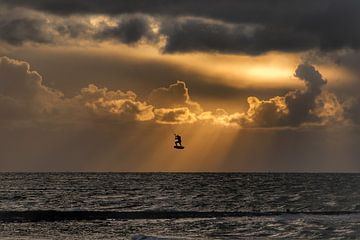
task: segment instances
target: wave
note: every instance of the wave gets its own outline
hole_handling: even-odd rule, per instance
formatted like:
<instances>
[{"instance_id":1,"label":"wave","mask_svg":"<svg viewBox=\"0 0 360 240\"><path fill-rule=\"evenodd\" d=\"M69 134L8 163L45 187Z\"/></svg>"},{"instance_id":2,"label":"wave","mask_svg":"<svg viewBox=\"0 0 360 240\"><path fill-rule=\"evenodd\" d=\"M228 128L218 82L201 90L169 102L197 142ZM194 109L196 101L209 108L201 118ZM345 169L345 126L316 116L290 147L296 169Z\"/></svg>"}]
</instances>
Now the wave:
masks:
<instances>
[{"instance_id":1,"label":"wave","mask_svg":"<svg viewBox=\"0 0 360 240\"><path fill-rule=\"evenodd\" d=\"M131 238L131 240L176 240L176 239L180 240L184 240L187 238L173 237L166 237L150 236L144 235L138 234L140 235L133 235Z\"/></svg>"},{"instance_id":2,"label":"wave","mask_svg":"<svg viewBox=\"0 0 360 240\"><path fill-rule=\"evenodd\" d=\"M254 211L250 212L242 211L233 211L229 212L223 211L130 211L126 212L112 211L67 211L45 210L34 210L32 211L0 211L0 222L37 222L44 221L49 222L78 220L76 221L85 220L123 220L146 219L171 219L194 218L218 218L241 217L266 217L286 215L319 215L328 216L360 214L360 211L262 211Z\"/></svg>"}]
</instances>

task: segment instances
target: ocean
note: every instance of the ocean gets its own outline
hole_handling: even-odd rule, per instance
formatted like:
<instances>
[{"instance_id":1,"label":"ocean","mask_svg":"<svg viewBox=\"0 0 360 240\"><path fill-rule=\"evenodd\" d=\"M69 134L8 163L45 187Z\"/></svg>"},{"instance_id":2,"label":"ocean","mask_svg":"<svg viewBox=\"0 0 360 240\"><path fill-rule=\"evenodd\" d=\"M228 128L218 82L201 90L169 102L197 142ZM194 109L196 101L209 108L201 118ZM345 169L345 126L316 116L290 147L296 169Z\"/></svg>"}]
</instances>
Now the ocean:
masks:
<instances>
[{"instance_id":1,"label":"ocean","mask_svg":"<svg viewBox=\"0 0 360 240\"><path fill-rule=\"evenodd\" d=\"M78 240L105 239L132 239L136 240L157 239L315 239L360 239L360 174L296 173L0 173L0 239L74 239Z\"/></svg>"}]
</instances>

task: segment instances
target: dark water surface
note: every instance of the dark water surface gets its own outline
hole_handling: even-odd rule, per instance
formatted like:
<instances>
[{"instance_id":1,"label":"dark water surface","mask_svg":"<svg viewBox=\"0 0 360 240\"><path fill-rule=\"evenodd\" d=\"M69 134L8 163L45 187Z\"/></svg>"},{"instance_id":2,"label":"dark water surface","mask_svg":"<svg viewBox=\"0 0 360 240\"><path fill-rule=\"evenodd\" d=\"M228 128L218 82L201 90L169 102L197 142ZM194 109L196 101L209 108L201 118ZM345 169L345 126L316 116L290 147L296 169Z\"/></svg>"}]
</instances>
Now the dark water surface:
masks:
<instances>
[{"instance_id":1,"label":"dark water surface","mask_svg":"<svg viewBox=\"0 0 360 240\"><path fill-rule=\"evenodd\" d=\"M273 173L255 174L251 173L217 174L193 174L147 173L136 174L112 173L1 173L0 178L0 239L222 239L253 238L350 239L360 239L360 174L290 174Z\"/></svg>"}]
</instances>

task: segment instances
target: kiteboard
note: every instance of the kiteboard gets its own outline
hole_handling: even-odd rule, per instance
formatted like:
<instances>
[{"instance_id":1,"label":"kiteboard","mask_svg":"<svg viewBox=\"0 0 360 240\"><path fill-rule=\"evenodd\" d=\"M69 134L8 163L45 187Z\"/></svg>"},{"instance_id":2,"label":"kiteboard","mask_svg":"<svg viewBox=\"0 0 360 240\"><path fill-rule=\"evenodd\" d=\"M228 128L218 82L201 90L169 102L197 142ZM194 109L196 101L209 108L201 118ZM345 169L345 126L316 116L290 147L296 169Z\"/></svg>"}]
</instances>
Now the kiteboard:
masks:
<instances>
[{"instance_id":1,"label":"kiteboard","mask_svg":"<svg viewBox=\"0 0 360 240\"><path fill-rule=\"evenodd\" d=\"M182 146L174 146L175 149L184 149L186 147Z\"/></svg>"}]
</instances>

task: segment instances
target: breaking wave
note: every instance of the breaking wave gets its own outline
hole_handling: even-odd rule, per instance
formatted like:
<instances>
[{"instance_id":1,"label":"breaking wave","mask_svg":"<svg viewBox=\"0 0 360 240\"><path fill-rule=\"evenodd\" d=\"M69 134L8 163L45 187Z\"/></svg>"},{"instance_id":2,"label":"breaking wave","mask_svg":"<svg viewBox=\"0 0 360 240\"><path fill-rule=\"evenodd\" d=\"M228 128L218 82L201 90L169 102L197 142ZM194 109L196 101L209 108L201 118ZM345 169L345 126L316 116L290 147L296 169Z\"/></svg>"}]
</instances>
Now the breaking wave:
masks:
<instances>
[{"instance_id":1,"label":"breaking wave","mask_svg":"<svg viewBox=\"0 0 360 240\"><path fill-rule=\"evenodd\" d=\"M39 222L43 221L46 222L65 221L78 220L76 221L85 220L110 220L108 219L119 220L146 219L177 219L188 218L192 219L197 218L220 218L243 217L266 217L286 215L311 215L326 216L347 215L360 214L360 211L265 211L261 212L257 211L248 212L244 211L233 211L229 212L221 211L202 211L204 212L196 211L131 211L127 212L111 211L69 211L41 210L36 210L34 211L0 211L0 222Z\"/></svg>"}]
</instances>

